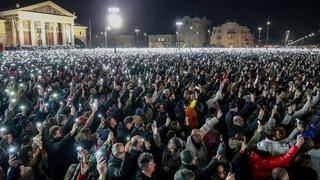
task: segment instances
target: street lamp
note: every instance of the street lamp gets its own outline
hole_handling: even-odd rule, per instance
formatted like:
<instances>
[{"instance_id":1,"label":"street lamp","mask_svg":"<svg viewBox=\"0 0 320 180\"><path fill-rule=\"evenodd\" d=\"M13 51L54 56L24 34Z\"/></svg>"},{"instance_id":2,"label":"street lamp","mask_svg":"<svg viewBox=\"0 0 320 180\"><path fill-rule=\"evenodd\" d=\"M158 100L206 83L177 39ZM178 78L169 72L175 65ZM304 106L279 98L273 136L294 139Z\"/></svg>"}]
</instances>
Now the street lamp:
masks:
<instances>
[{"instance_id":1,"label":"street lamp","mask_svg":"<svg viewBox=\"0 0 320 180\"><path fill-rule=\"evenodd\" d=\"M140 30L138 29L134 29L134 30L136 34L136 36L137 40L136 38L137 44L138 47L139 45L139 34Z\"/></svg>"},{"instance_id":2,"label":"street lamp","mask_svg":"<svg viewBox=\"0 0 320 180\"><path fill-rule=\"evenodd\" d=\"M147 47L147 33L144 33L145 40L145 44Z\"/></svg>"},{"instance_id":3,"label":"street lamp","mask_svg":"<svg viewBox=\"0 0 320 180\"><path fill-rule=\"evenodd\" d=\"M112 30L111 29L108 25L105 29L105 45L106 49L108 46L108 31Z\"/></svg>"},{"instance_id":4,"label":"street lamp","mask_svg":"<svg viewBox=\"0 0 320 180\"><path fill-rule=\"evenodd\" d=\"M288 30L286 31L285 40L285 46L287 46L289 40L290 34L290 30Z\"/></svg>"},{"instance_id":5,"label":"street lamp","mask_svg":"<svg viewBox=\"0 0 320 180\"><path fill-rule=\"evenodd\" d=\"M108 24L112 29L117 30L117 29L121 28L123 23L122 18L119 13L120 11L121 10L117 7L112 7L108 9L109 14L108 14L107 18ZM114 44L114 51L116 54L116 44L117 38L115 33Z\"/></svg>"},{"instance_id":6,"label":"street lamp","mask_svg":"<svg viewBox=\"0 0 320 180\"><path fill-rule=\"evenodd\" d=\"M182 21L178 21L177 20L176 25L178 28L177 34L178 38L178 48L180 51L180 33L179 35L181 27L183 24L183 22Z\"/></svg>"},{"instance_id":7,"label":"street lamp","mask_svg":"<svg viewBox=\"0 0 320 180\"><path fill-rule=\"evenodd\" d=\"M268 45L269 37L269 27L271 24L271 22L269 21L267 21L267 26L266 39L266 47Z\"/></svg>"},{"instance_id":8,"label":"street lamp","mask_svg":"<svg viewBox=\"0 0 320 180\"><path fill-rule=\"evenodd\" d=\"M261 35L262 27L258 27L258 44L259 48L261 44Z\"/></svg>"}]
</instances>

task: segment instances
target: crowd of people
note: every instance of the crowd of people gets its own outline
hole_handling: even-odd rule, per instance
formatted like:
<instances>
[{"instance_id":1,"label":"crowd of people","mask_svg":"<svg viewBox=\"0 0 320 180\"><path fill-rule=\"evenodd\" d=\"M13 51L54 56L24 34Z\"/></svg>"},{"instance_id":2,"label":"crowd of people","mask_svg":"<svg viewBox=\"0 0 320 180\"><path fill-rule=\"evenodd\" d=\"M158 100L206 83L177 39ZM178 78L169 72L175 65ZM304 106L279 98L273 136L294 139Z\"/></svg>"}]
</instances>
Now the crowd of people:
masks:
<instances>
[{"instance_id":1,"label":"crowd of people","mask_svg":"<svg viewBox=\"0 0 320 180\"><path fill-rule=\"evenodd\" d=\"M6 51L0 63L0 166L0 179L15 180L21 179L32 180L96 180L118 179L153 180L167 179L182 180L236 180L257 180L320 179L320 49L216 49L123 49L115 53L109 49L80 49L41 50Z\"/></svg>"}]
</instances>

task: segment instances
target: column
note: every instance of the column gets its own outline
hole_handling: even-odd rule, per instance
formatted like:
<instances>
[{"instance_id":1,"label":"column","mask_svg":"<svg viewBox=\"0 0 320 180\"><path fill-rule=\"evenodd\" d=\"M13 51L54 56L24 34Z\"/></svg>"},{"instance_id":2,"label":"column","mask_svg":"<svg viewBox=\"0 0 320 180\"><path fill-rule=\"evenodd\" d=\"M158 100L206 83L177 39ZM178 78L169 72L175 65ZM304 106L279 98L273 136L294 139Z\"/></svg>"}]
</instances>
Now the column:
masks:
<instances>
[{"instance_id":1,"label":"column","mask_svg":"<svg viewBox=\"0 0 320 180\"><path fill-rule=\"evenodd\" d=\"M42 46L46 46L46 37L45 22L43 21L40 22L41 30L41 36Z\"/></svg>"},{"instance_id":2,"label":"column","mask_svg":"<svg viewBox=\"0 0 320 180\"><path fill-rule=\"evenodd\" d=\"M61 23L62 29L62 35L63 43L62 43L64 47L66 44L66 24L65 23Z\"/></svg>"},{"instance_id":3,"label":"column","mask_svg":"<svg viewBox=\"0 0 320 180\"><path fill-rule=\"evenodd\" d=\"M57 41L58 43L57 38L57 24L55 21L53 24L53 32L54 46L57 46Z\"/></svg>"},{"instance_id":4,"label":"column","mask_svg":"<svg viewBox=\"0 0 320 180\"><path fill-rule=\"evenodd\" d=\"M12 18L11 22L12 28L11 26L12 30L12 45L15 46L17 45L17 39L16 34L17 36L16 31L15 22L14 18Z\"/></svg>"},{"instance_id":5,"label":"column","mask_svg":"<svg viewBox=\"0 0 320 180\"><path fill-rule=\"evenodd\" d=\"M32 46L36 46L36 45L35 38L36 40L35 35L36 35L35 32L35 25L33 20L30 20L30 28L31 40L31 44Z\"/></svg>"},{"instance_id":6,"label":"column","mask_svg":"<svg viewBox=\"0 0 320 180\"><path fill-rule=\"evenodd\" d=\"M74 23L72 23L70 29L71 32L70 33L71 38L70 36L71 39L71 46L75 46L75 42L74 33Z\"/></svg>"},{"instance_id":7,"label":"column","mask_svg":"<svg viewBox=\"0 0 320 180\"><path fill-rule=\"evenodd\" d=\"M20 20L18 20L19 32L19 42L20 46L24 46L24 33L23 24L23 20L18 19Z\"/></svg>"}]
</instances>

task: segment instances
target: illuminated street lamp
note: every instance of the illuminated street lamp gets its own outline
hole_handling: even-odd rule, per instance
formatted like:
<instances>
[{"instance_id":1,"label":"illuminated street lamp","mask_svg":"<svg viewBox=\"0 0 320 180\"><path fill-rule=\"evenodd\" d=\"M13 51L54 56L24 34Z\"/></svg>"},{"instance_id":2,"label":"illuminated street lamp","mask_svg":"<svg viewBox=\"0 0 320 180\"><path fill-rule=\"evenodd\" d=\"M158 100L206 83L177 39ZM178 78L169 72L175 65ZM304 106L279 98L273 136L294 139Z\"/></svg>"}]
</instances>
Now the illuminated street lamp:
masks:
<instances>
[{"instance_id":1,"label":"illuminated street lamp","mask_svg":"<svg viewBox=\"0 0 320 180\"><path fill-rule=\"evenodd\" d=\"M138 29L133 30L135 31L136 35L137 46L139 46L139 34L140 30Z\"/></svg>"},{"instance_id":2,"label":"illuminated street lamp","mask_svg":"<svg viewBox=\"0 0 320 180\"><path fill-rule=\"evenodd\" d=\"M285 46L287 46L289 40L290 34L290 30L288 30L286 31L285 40Z\"/></svg>"},{"instance_id":3,"label":"illuminated street lamp","mask_svg":"<svg viewBox=\"0 0 320 180\"><path fill-rule=\"evenodd\" d=\"M262 27L258 27L258 44L259 48L261 44L261 35Z\"/></svg>"},{"instance_id":4,"label":"illuminated street lamp","mask_svg":"<svg viewBox=\"0 0 320 180\"><path fill-rule=\"evenodd\" d=\"M271 24L271 22L269 21L267 21L267 26L266 39L266 47L268 45L269 37L269 27Z\"/></svg>"},{"instance_id":5,"label":"illuminated street lamp","mask_svg":"<svg viewBox=\"0 0 320 180\"><path fill-rule=\"evenodd\" d=\"M179 35L181 27L183 24L183 22L182 21L178 21L177 20L176 25L178 28L177 34L178 38L178 48L180 51L180 33Z\"/></svg>"},{"instance_id":6,"label":"illuminated street lamp","mask_svg":"<svg viewBox=\"0 0 320 180\"><path fill-rule=\"evenodd\" d=\"M111 29L108 25L105 29L105 45L106 49L108 46L108 31L112 30Z\"/></svg>"},{"instance_id":7,"label":"illuminated street lamp","mask_svg":"<svg viewBox=\"0 0 320 180\"><path fill-rule=\"evenodd\" d=\"M122 17L121 17L119 13L120 11L121 10L117 7L112 7L108 9L109 14L108 14L107 18L108 24L112 30L116 30L115 31L122 27L123 23ZM117 38L115 34L114 43L114 51L116 54L116 44Z\"/></svg>"},{"instance_id":8,"label":"illuminated street lamp","mask_svg":"<svg viewBox=\"0 0 320 180\"><path fill-rule=\"evenodd\" d=\"M145 41L145 42L146 47L148 43L147 42L147 33L144 33Z\"/></svg>"}]
</instances>

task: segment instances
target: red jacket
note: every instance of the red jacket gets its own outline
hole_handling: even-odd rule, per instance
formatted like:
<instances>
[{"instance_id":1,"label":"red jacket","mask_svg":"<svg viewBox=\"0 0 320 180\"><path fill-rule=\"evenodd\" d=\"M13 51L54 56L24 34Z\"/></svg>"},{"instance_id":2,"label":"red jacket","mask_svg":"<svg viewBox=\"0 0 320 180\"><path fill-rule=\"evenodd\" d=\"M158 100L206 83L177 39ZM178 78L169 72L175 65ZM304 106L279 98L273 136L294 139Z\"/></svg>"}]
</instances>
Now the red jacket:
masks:
<instances>
[{"instance_id":1,"label":"red jacket","mask_svg":"<svg viewBox=\"0 0 320 180\"><path fill-rule=\"evenodd\" d=\"M77 175L77 180L86 180L88 178L85 176L81 175L81 173L79 173L78 177Z\"/></svg>"},{"instance_id":2,"label":"red jacket","mask_svg":"<svg viewBox=\"0 0 320 180\"><path fill-rule=\"evenodd\" d=\"M251 167L254 177L255 180L261 180L270 179L271 175L273 169L277 167L286 167L290 161L297 153L299 149L298 147L294 145L294 146L291 147L287 153L281 156L272 156L266 159L264 159L260 156L257 154L253 152L250 154L251 166Z\"/></svg>"}]
</instances>

